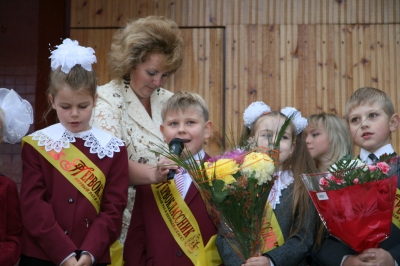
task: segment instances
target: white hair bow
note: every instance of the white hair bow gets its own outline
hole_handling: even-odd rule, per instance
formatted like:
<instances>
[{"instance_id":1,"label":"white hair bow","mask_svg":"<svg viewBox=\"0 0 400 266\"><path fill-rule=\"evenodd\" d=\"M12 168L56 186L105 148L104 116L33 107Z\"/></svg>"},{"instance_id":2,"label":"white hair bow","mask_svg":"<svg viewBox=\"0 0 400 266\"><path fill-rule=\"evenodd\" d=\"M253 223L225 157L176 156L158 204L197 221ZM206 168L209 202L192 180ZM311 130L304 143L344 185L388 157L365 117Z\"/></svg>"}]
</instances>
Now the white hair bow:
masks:
<instances>
[{"instance_id":1,"label":"white hair bow","mask_svg":"<svg viewBox=\"0 0 400 266\"><path fill-rule=\"evenodd\" d=\"M53 71L61 66L61 71L67 74L75 65L80 64L85 70L90 71L92 70L92 64L97 62L94 49L90 47L84 47L79 45L78 41L73 41L67 37L62 44L55 46L58 48L50 52L52 53L50 57L51 61L51 67Z\"/></svg>"},{"instance_id":2,"label":"white hair bow","mask_svg":"<svg viewBox=\"0 0 400 266\"><path fill-rule=\"evenodd\" d=\"M30 126L33 122L33 110L31 104L27 101L21 98L14 90L10 90L5 88L0 88L0 108L4 113L4 120L3 129L2 133L4 141L9 143L14 144L22 139L28 131Z\"/></svg>"}]
</instances>

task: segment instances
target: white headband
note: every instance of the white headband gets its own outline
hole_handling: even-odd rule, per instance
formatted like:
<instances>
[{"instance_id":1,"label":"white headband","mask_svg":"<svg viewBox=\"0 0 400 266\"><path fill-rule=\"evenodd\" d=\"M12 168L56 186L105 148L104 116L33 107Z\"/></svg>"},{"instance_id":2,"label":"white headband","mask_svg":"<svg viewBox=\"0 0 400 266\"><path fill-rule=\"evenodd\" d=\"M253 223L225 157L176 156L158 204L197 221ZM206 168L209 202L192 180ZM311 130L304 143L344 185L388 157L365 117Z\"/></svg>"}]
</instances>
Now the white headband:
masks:
<instances>
[{"instance_id":1,"label":"white headband","mask_svg":"<svg viewBox=\"0 0 400 266\"><path fill-rule=\"evenodd\" d=\"M244 125L250 129L252 128L254 122L262 115L271 111L271 108L262 101L258 101L252 103L248 106L244 112L243 117L244 121ZM294 107L284 107L280 112L287 117L293 115L292 120L295 130L296 135L302 132L307 125L307 120L301 116L301 112L297 111Z\"/></svg>"},{"instance_id":2,"label":"white headband","mask_svg":"<svg viewBox=\"0 0 400 266\"><path fill-rule=\"evenodd\" d=\"M51 67L54 72L57 68L61 66L61 71L67 74L75 65L80 64L85 70L90 71L92 70L92 64L97 62L94 49L90 47L84 47L79 45L78 41L73 41L67 37L62 44L55 46L58 48L52 51L51 52L51 56L49 57L51 60Z\"/></svg>"},{"instance_id":3,"label":"white headband","mask_svg":"<svg viewBox=\"0 0 400 266\"><path fill-rule=\"evenodd\" d=\"M21 98L14 90L10 90L5 88L0 88L0 109L2 109L4 113L4 120L3 129L2 133L4 141L9 143L14 144L22 139L28 131L30 126L33 122L33 110L31 104L27 101Z\"/></svg>"}]
</instances>

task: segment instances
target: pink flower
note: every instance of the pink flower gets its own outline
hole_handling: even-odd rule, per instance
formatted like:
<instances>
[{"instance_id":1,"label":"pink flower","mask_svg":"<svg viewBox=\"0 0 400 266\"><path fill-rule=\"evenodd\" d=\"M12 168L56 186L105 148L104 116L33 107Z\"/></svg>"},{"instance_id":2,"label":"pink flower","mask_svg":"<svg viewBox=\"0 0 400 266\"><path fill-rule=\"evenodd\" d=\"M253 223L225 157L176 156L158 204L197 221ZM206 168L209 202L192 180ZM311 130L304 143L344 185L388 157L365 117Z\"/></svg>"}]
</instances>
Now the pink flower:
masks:
<instances>
[{"instance_id":1,"label":"pink flower","mask_svg":"<svg viewBox=\"0 0 400 266\"><path fill-rule=\"evenodd\" d=\"M377 165L377 167L381 170L383 174L387 175L389 173L390 167L386 162L378 162Z\"/></svg>"},{"instance_id":2,"label":"pink flower","mask_svg":"<svg viewBox=\"0 0 400 266\"><path fill-rule=\"evenodd\" d=\"M368 165L369 172L370 171L375 171L377 168L377 166L375 165Z\"/></svg>"},{"instance_id":3,"label":"pink flower","mask_svg":"<svg viewBox=\"0 0 400 266\"><path fill-rule=\"evenodd\" d=\"M344 183L344 180L336 177L334 176L332 176L331 179L332 181L336 182L336 184L340 185Z\"/></svg>"},{"instance_id":4,"label":"pink flower","mask_svg":"<svg viewBox=\"0 0 400 266\"><path fill-rule=\"evenodd\" d=\"M359 183L359 179L357 178L356 177L353 181L353 184L358 184Z\"/></svg>"},{"instance_id":5,"label":"pink flower","mask_svg":"<svg viewBox=\"0 0 400 266\"><path fill-rule=\"evenodd\" d=\"M327 179L323 178L321 178L319 182L319 185L325 187L329 187L329 183Z\"/></svg>"}]
</instances>

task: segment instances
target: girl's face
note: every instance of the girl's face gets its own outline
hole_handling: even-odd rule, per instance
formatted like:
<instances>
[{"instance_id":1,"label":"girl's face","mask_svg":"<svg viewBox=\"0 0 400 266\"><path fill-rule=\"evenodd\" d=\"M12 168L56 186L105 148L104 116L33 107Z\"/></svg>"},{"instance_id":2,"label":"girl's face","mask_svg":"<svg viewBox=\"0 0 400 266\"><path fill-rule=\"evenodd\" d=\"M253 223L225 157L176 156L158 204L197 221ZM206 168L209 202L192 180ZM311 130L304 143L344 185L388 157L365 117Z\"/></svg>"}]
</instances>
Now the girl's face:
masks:
<instances>
[{"instance_id":1,"label":"girl's face","mask_svg":"<svg viewBox=\"0 0 400 266\"><path fill-rule=\"evenodd\" d=\"M134 69L131 71L130 76L131 79L130 84L131 88L140 100L149 99L153 92L163 85L166 82L169 72L163 65L164 60L165 56L159 53L155 53L150 55L146 61L140 64Z\"/></svg>"},{"instance_id":2,"label":"girl's face","mask_svg":"<svg viewBox=\"0 0 400 266\"><path fill-rule=\"evenodd\" d=\"M49 99L52 105L52 108L56 110L59 119L61 124L68 130L73 133L77 133L91 129L89 123L92 113L92 109L94 108L97 98L97 93L94 98L90 95L80 90L76 91L72 90L69 86L65 85L59 89L54 98L49 94Z\"/></svg>"},{"instance_id":3,"label":"girl's face","mask_svg":"<svg viewBox=\"0 0 400 266\"><path fill-rule=\"evenodd\" d=\"M329 152L330 154L329 136L327 131L325 127L322 123L318 123L317 127L309 125L305 128L304 133L305 134L307 147L310 153L312 158L317 161L322 161L330 158Z\"/></svg>"},{"instance_id":4,"label":"girl's face","mask_svg":"<svg viewBox=\"0 0 400 266\"><path fill-rule=\"evenodd\" d=\"M275 140L282 126L285 121L284 117L280 115L265 115L262 117L260 117L255 126L255 132L254 136L256 139L259 146L269 147L270 142ZM279 165L282 165L289 157L292 153L295 145L293 141L294 137L293 133L292 124L286 128L286 129L284 134L280 142L280 146L279 151L280 151L279 158Z\"/></svg>"}]
</instances>

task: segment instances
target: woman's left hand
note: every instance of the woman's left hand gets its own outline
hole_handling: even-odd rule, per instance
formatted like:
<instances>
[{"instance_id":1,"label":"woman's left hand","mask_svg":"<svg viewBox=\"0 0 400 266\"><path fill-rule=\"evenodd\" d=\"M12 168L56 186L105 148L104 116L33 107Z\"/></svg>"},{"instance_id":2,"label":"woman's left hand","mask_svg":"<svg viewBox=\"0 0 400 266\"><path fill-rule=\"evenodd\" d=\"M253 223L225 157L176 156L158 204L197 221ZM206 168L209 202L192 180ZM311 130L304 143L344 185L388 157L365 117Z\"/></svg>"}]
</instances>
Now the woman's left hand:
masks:
<instances>
[{"instance_id":1,"label":"woman's left hand","mask_svg":"<svg viewBox=\"0 0 400 266\"><path fill-rule=\"evenodd\" d=\"M252 257L248 259L245 263L246 264L242 264L242 266L269 266L271 265L270 262L269 258L268 258L264 256L259 256L257 257Z\"/></svg>"}]
</instances>

